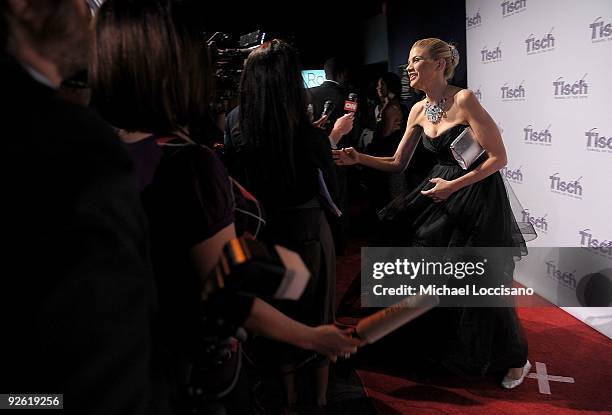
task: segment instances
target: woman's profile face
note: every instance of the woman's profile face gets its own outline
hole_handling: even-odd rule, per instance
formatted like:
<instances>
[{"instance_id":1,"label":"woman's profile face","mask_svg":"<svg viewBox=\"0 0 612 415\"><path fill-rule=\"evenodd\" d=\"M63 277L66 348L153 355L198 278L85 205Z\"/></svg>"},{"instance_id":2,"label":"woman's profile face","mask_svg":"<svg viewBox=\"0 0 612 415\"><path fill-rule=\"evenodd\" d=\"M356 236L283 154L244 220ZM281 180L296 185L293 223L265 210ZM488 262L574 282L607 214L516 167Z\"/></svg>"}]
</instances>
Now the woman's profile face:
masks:
<instances>
[{"instance_id":1,"label":"woman's profile face","mask_svg":"<svg viewBox=\"0 0 612 415\"><path fill-rule=\"evenodd\" d=\"M388 91L386 83L381 79L379 79L377 85L376 90L379 97L380 98L386 98L388 95Z\"/></svg>"},{"instance_id":2,"label":"woman's profile face","mask_svg":"<svg viewBox=\"0 0 612 415\"><path fill-rule=\"evenodd\" d=\"M418 89L425 84L426 84L434 78L436 74L436 61L431 58L427 50L419 47L414 47L410 52L406 68L409 76L411 87Z\"/></svg>"}]
</instances>

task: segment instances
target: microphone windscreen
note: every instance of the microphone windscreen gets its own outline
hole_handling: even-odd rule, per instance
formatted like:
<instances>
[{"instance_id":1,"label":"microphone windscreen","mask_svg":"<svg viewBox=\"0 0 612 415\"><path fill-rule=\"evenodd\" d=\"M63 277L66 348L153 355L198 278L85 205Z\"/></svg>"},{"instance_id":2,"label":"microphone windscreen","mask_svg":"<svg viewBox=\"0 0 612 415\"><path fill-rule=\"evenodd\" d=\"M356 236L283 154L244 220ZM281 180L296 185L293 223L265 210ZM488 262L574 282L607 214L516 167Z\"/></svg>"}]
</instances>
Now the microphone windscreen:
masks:
<instances>
[{"instance_id":1,"label":"microphone windscreen","mask_svg":"<svg viewBox=\"0 0 612 415\"><path fill-rule=\"evenodd\" d=\"M333 103L331 100L326 100L328 101L325 101L321 117L322 116L328 115L331 111Z\"/></svg>"}]
</instances>

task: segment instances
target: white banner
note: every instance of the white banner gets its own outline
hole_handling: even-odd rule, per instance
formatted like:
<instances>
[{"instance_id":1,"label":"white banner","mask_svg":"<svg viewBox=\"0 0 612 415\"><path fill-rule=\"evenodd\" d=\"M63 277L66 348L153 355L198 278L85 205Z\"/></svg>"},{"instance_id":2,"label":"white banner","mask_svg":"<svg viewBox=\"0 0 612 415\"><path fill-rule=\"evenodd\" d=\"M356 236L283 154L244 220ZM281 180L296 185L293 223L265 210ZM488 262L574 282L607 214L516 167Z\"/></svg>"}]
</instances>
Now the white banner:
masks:
<instances>
[{"instance_id":1,"label":"white banner","mask_svg":"<svg viewBox=\"0 0 612 415\"><path fill-rule=\"evenodd\" d=\"M511 184L524 208L523 217L534 225L539 235L531 245L545 247L585 247L606 255L612 255L612 185L612 113L610 109L612 90L612 0L558 0L553 2L548 0L466 0L466 21L468 84L500 127L508 155L508 165L502 172ZM612 309L585 308L580 310L567 310L612 338ZM528 274L532 265L527 261L519 265L519 273ZM563 272L572 273L571 262Z\"/></svg>"}]
</instances>

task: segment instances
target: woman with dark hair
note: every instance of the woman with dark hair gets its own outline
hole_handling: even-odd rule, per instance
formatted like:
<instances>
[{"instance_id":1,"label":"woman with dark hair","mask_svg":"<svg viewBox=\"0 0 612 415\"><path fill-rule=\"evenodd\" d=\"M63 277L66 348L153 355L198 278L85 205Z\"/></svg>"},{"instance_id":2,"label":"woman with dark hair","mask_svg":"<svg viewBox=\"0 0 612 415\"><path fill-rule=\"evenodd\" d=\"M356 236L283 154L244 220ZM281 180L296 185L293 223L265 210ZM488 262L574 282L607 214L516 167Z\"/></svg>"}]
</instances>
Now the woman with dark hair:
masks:
<instances>
[{"instance_id":1,"label":"woman with dark hair","mask_svg":"<svg viewBox=\"0 0 612 415\"><path fill-rule=\"evenodd\" d=\"M387 72L378 79L376 90L380 101L380 105L377 111L376 117L377 123L380 123L381 132L380 133L381 137L387 137L395 132L403 129L405 119L407 115L400 102L401 91L402 87L400 77L396 74L391 72Z\"/></svg>"},{"instance_id":2,"label":"woman with dark hair","mask_svg":"<svg viewBox=\"0 0 612 415\"><path fill-rule=\"evenodd\" d=\"M367 154L384 157L393 156L401 140L404 126L407 119L407 110L400 102L401 90L401 81L398 75L388 71L378 79L376 91L381 103L375 109L376 127L372 141L366 150ZM383 207L396 197L406 191L406 181L403 173L393 173L371 170L367 173L369 192L373 207L377 210Z\"/></svg>"},{"instance_id":3,"label":"woman with dark hair","mask_svg":"<svg viewBox=\"0 0 612 415\"><path fill-rule=\"evenodd\" d=\"M158 333L162 358L158 363L163 366L173 405L184 410L186 405L178 393L194 383L195 370L203 359L204 347L202 339L213 334L202 332L201 300L204 284L220 256L222 247L235 236L234 215L234 201L229 179L221 162L209 148L194 144L189 135L188 125L206 111L210 93L211 67L207 52L202 43L199 28L192 19L193 14L183 3L169 0L106 0L96 18L96 43L91 68L93 97L96 108L111 124L120 129L120 135L129 146L135 162L143 202L149 218L151 233L151 253L158 289L160 327ZM255 333L322 353L334 360L338 354L354 351L356 343L334 326L310 327L292 320L258 298L228 293L222 306L229 313L222 318L235 325L242 325ZM244 404L248 399L233 399L231 405ZM214 369L214 365L205 367L204 375Z\"/></svg>"},{"instance_id":4,"label":"woman with dark hair","mask_svg":"<svg viewBox=\"0 0 612 415\"><path fill-rule=\"evenodd\" d=\"M286 246L300 254L311 272L312 278L301 300L295 304L284 304L282 309L297 320L310 325L326 324L334 322L335 266L335 253L329 226L319 200L319 174L323 178L333 196L335 192L335 177L329 139L322 131L311 124L307 111L307 100L297 50L281 40L271 40L252 52L246 62L240 85L240 125L243 147L237 150L246 172L248 186L262 203L267 215L267 225L262 236L264 240ZM294 368L300 361L290 350L280 354L289 405L294 404L296 399ZM319 359L315 367L317 405L325 405L329 363L328 359Z\"/></svg>"}]
</instances>

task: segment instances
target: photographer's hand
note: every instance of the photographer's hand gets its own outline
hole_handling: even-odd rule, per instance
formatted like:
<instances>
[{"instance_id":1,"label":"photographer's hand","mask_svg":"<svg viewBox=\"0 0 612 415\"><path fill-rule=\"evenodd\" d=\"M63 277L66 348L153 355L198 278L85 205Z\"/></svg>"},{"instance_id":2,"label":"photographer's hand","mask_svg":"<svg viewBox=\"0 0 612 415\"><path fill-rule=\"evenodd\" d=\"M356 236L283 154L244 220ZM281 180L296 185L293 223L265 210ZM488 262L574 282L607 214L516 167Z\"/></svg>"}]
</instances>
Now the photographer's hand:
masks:
<instances>
[{"instance_id":1,"label":"photographer's hand","mask_svg":"<svg viewBox=\"0 0 612 415\"><path fill-rule=\"evenodd\" d=\"M251 312L244 325L248 330L271 339L291 344L307 350L312 350L326 356L332 361L336 361L338 355L343 355L355 353L360 343L358 339L350 338L350 331L344 331L332 325L326 325L315 327L309 327L288 317L259 298L255 298Z\"/></svg>"},{"instance_id":2,"label":"photographer's hand","mask_svg":"<svg viewBox=\"0 0 612 415\"><path fill-rule=\"evenodd\" d=\"M333 128L329 136L331 140L333 140L334 144L337 144L343 136L347 134L352 130L354 121L354 113L348 113L337 119L334 124Z\"/></svg>"},{"instance_id":3,"label":"photographer's hand","mask_svg":"<svg viewBox=\"0 0 612 415\"><path fill-rule=\"evenodd\" d=\"M323 325L311 329L313 330L313 333L310 347L307 348L325 356L330 360L335 362L338 356L347 356L356 352L361 340L351 337L352 329L344 330L344 331L333 325Z\"/></svg>"}]
</instances>

